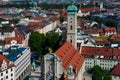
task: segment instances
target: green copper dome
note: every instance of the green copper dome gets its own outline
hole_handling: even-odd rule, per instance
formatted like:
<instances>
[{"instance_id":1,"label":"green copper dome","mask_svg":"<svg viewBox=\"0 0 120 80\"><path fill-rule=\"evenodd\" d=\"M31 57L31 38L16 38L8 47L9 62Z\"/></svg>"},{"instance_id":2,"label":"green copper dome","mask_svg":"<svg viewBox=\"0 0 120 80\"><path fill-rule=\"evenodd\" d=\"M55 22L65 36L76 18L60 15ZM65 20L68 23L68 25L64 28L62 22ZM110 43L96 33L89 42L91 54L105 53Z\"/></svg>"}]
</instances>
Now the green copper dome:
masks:
<instances>
[{"instance_id":1,"label":"green copper dome","mask_svg":"<svg viewBox=\"0 0 120 80\"><path fill-rule=\"evenodd\" d=\"M70 65L69 64L68 69L73 69L73 67L74 66Z\"/></svg>"},{"instance_id":2,"label":"green copper dome","mask_svg":"<svg viewBox=\"0 0 120 80\"><path fill-rule=\"evenodd\" d=\"M67 7L67 11L77 11L78 10L76 6L75 5L71 5Z\"/></svg>"},{"instance_id":3,"label":"green copper dome","mask_svg":"<svg viewBox=\"0 0 120 80\"><path fill-rule=\"evenodd\" d=\"M68 14L76 14L78 9L74 4L74 0L71 0L71 4L67 7Z\"/></svg>"}]
</instances>

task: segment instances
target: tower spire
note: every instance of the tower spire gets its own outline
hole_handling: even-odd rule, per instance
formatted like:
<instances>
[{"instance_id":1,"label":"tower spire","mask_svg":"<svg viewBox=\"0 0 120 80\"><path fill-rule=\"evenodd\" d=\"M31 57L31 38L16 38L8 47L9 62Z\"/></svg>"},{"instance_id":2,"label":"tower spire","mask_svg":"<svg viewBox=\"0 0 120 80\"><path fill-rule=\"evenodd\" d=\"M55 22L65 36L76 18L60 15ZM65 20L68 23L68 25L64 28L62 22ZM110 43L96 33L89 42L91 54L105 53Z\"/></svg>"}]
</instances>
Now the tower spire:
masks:
<instances>
[{"instance_id":1,"label":"tower spire","mask_svg":"<svg viewBox=\"0 0 120 80\"><path fill-rule=\"evenodd\" d=\"M71 0L71 5L74 5L74 0Z\"/></svg>"}]
</instances>

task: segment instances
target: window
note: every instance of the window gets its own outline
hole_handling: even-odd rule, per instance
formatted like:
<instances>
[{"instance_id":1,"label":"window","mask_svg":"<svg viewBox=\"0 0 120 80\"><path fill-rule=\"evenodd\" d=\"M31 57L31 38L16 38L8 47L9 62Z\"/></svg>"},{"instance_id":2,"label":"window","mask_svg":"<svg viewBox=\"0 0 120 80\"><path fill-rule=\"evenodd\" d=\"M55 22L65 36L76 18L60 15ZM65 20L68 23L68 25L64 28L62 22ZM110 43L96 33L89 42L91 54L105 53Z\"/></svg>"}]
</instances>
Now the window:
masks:
<instances>
[{"instance_id":1,"label":"window","mask_svg":"<svg viewBox=\"0 0 120 80\"><path fill-rule=\"evenodd\" d=\"M11 73L11 76L13 76L13 73Z\"/></svg>"},{"instance_id":2,"label":"window","mask_svg":"<svg viewBox=\"0 0 120 80\"><path fill-rule=\"evenodd\" d=\"M3 73L1 73L1 76L3 76Z\"/></svg>"},{"instance_id":3,"label":"window","mask_svg":"<svg viewBox=\"0 0 120 80\"><path fill-rule=\"evenodd\" d=\"M10 79L13 80L13 78Z\"/></svg>"},{"instance_id":4,"label":"window","mask_svg":"<svg viewBox=\"0 0 120 80\"><path fill-rule=\"evenodd\" d=\"M71 22L72 24L72 21Z\"/></svg>"},{"instance_id":5,"label":"window","mask_svg":"<svg viewBox=\"0 0 120 80\"><path fill-rule=\"evenodd\" d=\"M13 71L13 69L10 70Z\"/></svg>"},{"instance_id":6,"label":"window","mask_svg":"<svg viewBox=\"0 0 120 80\"><path fill-rule=\"evenodd\" d=\"M72 30L72 24L70 27L70 30Z\"/></svg>"},{"instance_id":7,"label":"window","mask_svg":"<svg viewBox=\"0 0 120 80\"><path fill-rule=\"evenodd\" d=\"M3 78L0 79L3 80Z\"/></svg>"},{"instance_id":8,"label":"window","mask_svg":"<svg viewBox=\"0 0 120 80\"><path fill-rule=\"evenodd\" d=\"M6 76L6 79L8 79L8 76Z\"/></svg>"},{"instance_id":9,"label":"window","mask_svg":"<svg viewBox=\"0 0 120 80\"><path fill-rule=\"evenodd\" d=\"M6 71L6 75L8 73L7 69Z\"/></svg>"}]
</instances>

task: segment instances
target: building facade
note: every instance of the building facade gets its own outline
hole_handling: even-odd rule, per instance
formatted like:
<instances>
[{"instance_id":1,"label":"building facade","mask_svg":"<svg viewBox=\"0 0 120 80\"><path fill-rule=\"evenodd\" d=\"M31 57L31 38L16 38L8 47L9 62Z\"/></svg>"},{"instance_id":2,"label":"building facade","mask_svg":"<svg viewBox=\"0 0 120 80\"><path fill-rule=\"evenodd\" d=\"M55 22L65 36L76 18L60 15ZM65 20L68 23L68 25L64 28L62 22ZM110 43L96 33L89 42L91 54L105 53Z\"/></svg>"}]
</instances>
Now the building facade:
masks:
<instances>
[{"instance_id":1,"label":"building facade","mask_svg":"<svg viewBox=\"0 0 120 80\"><path fill-rule=\"evenodd\" d=\"M0 80L15 80L15 73L14 75L15 68L14 64L7 59L2 55L0 53Z\"/></svg>"},{"instance_id":2,"label":"building facade","mask_svg":"<svg viewBox=\"0 0 120 80\"><path fill-rule=\"evenodd\" d=\"M84 47L86 46L82 47L82 51L81 49L82 54L85 58L85 67L86 69L90 69L96 65L99 65L102 69L106 70L110 70L109 71L116 65L120 63L119 59L120 61L120 53L119 55L120 50L115 48L107 48L93 47L87 47L89 46Z\"/></svg>"},{"instance_id":3,"label":"building facade","mask_svg":"<svg viewBox=\"0 0 120 80\"><path fill-rule=\"evenodd\" d=\"M31 59L30 61L31 57L30 48L27 48L15 46L11 46L11 47L3 51L2 54L3 55L9 60L14 63L15 67L14 68L14 79L12 80L22 80L30 74L31 67L30 69L31 63Z\"/></svg>"}]
</instances>

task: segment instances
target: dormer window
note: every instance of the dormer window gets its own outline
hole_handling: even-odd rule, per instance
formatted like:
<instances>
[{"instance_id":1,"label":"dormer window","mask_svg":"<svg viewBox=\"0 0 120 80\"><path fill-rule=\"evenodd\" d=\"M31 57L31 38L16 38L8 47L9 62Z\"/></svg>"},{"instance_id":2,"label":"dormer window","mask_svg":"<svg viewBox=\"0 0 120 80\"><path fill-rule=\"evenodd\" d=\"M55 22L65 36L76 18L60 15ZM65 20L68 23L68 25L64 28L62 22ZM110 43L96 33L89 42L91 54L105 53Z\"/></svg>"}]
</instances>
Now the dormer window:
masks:
<instances>
[{"instance_id":1,"label":"dormer window","mask_svg":"<svg viewBox=\"0 0 120 80\"><path fill-rule=\"evenodd\" d=\"M4 59L1 65L1 69L2 71L6 69L7 69L7 64L5 60Z\"/></svg>"}]
</instances>

